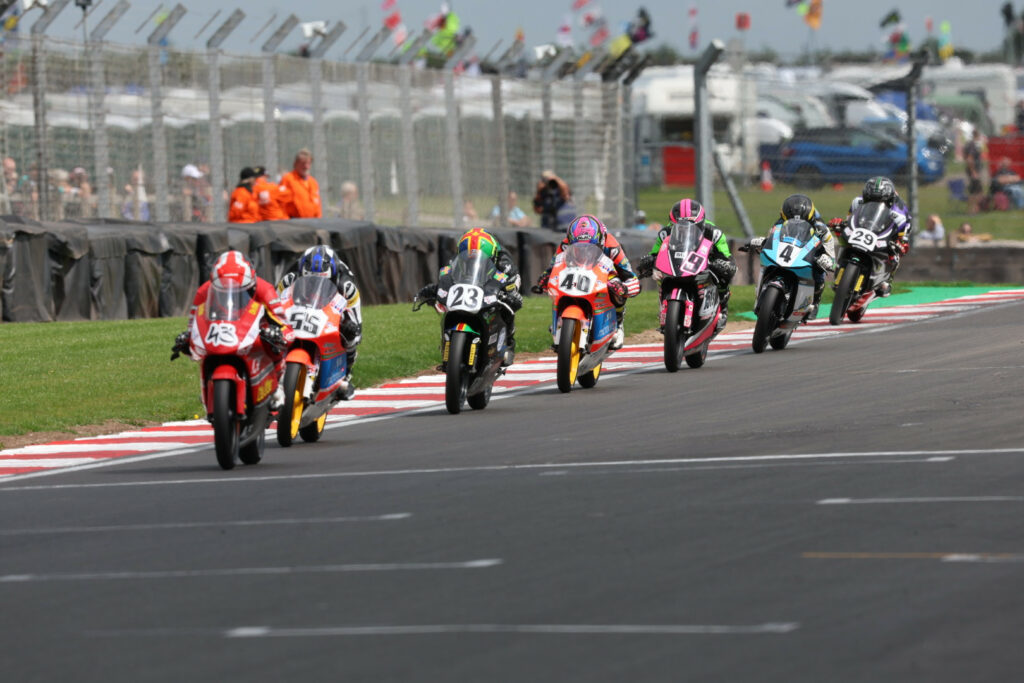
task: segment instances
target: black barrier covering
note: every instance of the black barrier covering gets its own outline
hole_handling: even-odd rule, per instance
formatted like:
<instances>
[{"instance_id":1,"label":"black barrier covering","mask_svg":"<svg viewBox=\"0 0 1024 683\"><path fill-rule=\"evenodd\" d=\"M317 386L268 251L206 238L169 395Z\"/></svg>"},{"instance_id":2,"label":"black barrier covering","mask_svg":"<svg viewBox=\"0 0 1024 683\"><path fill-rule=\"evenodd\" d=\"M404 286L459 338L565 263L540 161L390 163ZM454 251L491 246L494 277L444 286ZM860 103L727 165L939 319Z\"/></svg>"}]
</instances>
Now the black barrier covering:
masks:
<instances>
[{"instance_id":1,"label":"black barrier covering","mask_svg":"<svg viewBox=\"0 0 1024 683\"><path fill-rule=\"evenodd\" d=\"M170 249L169 241L165 234L153 224L125 225L127 253L125 260L125 289L129 318L143 318L160 317L160 293L163 257Z\"/></svg>"},{"instance_id":2,"label":"black barrier covering","mask_svg":"<svg viewBox=\"0 0 1024 683\"><path fill-rule=\"evenodd\" d=\"M87 227L83 226L49 223L44 223L50 240L49 251L51 262L51 284L55 319L63 321L86 320L91 319L91 299L89 289L91 274L88 256L89 252L89 239Z\"/></svg>"},{"instance_id":3,"label":"black barrier covering","mask_svg":"<svg viewBox=\"0 0 1024 683\"><path fill-rule=\"evenodd\" d=\"M524 294L529 293L531 288L550 264L557 248L562 238L562 233L558 233L548 230L523 230L518 233L520 254L519 265L523 284L522 289Z\"/></svg>"},{"instance_id":4,"label":"black barrier covering","mask_svg":"<svg viewBox=\"0 0 1024 683\"><path fill-rule=\"evenodd\" d=\"M219 255L229 249L229 230L227 224L203 225L199 228L196 254L199 267L199 281L204 282L210 279L210 273ZM248 248L248 240L246 240L246 252Z\"/></svg>"},{"instance_id":5,"label":"black barrier covering","mask_svg":"<svg viewBox=\"0 0 1024 683\"><path fill-rule=\"evenodd\" d=\"M275 282L275 267L273 245L280 231L285 231L289 228L280 222L263 222L247 224L230 224L228 230L230 248L239 250L248 257L257 275L271 282Z\"/></svg>"},{"instance_id":6,"label":"black barrier covering","mask_svg":"<svg viewBox=\"0 0 1024 683\"><path fill-rule=\"evenodd\" d=\"M278 222L274 224L275 230L275 238L272 243L272 249L275 268L272 283L276 284L287 270L293 265L307 248L320 244L330 245L330 232L319 220L299 219L286 222Z\"/></svg>"},{"instance_id":7,"label":"black barrier covering","mask_svg":"<svg viewBox=\"0 0 1024 683\"><path fill-rule=\"evenodd\" d=\"M7 258L13 246L14 238L14 232L0 221L0 320L4 320L4 299L8 294L9 287L13 287L12 278L8 264L13 265L13 261Z\"/></svg>"},{"instance_id":8,"label":"black barrier covering","mask_svg":"<svg viewBox=\"0 0 1024 683\"><path fill-rule=\"evenodd\" d=\"M380 261L378 257L378 242L377 229L372 223L361 221L353 221L341 219L330 219L319 222L324 223L330 237L329 244L352 271L360 291L361 302L367 304L378 304L389 300L380 273Z\"/></svg>"},{"instance_id":9,"label":"black barrier covering","mask_svg":"<svg viewBox=\"0 0 1024 683\"><path fill-rule=\"evenodd\" d=\"M394 303L402 301L411 301L424 282L429 282L436 278L437 268L431 269L431 257L436 251L435 239L425 230L404 230L399 228L377 227L381 279L386 287L387 303ZM432 260L436 263L436 257Z\"/></svg>"},{"instance_id":10,"label":"black barrier covering","mask_svg":"<svg viewBox=\"0 0 1024 683\"><path fill-rule=\"evenodd\" d=\"M16 322L41 322L54 320L54 305L51 286L49 247L50 239L45 228L39 224L8 216L2 219L6 228L14 233L14 238L7 257L7 270L3 295L3 320Z\"/></svg>"},{"instance_id":11,"label":"black barrier covering","mask_svg":"<svg viewBox=\"0 0 1024 683\"><path fill-rule=\"evenodd\" d=\"M90 282L89 291L92 307L91 315L93 319L108 320L123 319L127 318L128 310L125 286L125 262L127 254L127 242L123 228L107 225L87 226L90 252Z\"/></svg>"},{"instance_id":12,"label":"black barrier covering","mask_svg":"<svg viewBox=\"0 0 1024 683\"><path fill-rule=\"evenodd\" d=\"M199 237L199 230L196 224L188 223L160 225L169 249L162 254L159 296L159 309L161 318L186 315L199 285L200 262L197 258Z\"/></svg>"}]
</instances>

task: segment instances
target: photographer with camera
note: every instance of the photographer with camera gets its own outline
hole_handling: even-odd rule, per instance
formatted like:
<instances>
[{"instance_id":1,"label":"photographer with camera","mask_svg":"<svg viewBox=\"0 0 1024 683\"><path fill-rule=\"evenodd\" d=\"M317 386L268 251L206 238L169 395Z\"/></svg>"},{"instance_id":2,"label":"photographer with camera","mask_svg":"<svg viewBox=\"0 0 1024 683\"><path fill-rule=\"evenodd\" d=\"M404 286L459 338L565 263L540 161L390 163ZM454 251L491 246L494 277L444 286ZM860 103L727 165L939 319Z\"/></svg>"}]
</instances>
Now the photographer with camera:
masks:
<instances>
[{"instance_id":1,"label":"photographer with camera","mask_svg":"<svg viewBox=\"0 0 1024 683\"><path fill-rule=\"evenodd\" d=\"M568 219L563 222L567 225L575 215L575 208L572 203L568 185L552 171L544 170L541 179L538 183L533 202L534 211L541 216L541 227L552 230L561 230L563 221L560 219L560 215ZM573 215L567 216L570 210Z\"/></svg>"}]
</instances>

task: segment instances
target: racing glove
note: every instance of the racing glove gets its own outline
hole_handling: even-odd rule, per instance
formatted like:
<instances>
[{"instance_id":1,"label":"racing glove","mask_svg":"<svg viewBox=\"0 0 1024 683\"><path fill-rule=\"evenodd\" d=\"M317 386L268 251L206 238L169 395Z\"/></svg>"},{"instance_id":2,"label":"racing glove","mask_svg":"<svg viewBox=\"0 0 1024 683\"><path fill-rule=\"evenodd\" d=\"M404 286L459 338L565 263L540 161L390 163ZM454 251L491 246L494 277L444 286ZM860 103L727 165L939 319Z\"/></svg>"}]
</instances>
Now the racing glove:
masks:
<instances>
[{"instance_id":1,"label":"racing glove","mask_svg":"<svg viewBox=\"0 0 1024 683\"><path fill-rule=\"evenodd\" d=\"M361 324L351 319L346 319L339 327L340 336L344 339L347 350L350 349L356 345L361 334Z\"/></svg>"},{"instance_id":2,"label":"racing glove","mask_svg":"<svg viewBox=\"0 0 1024 683\"><path fill-rule=\"evenodd\" d=\"M541 275L534 286L530 288L533 293L540 294L544 293L547 289L547 283L550 276L550 270L545 270Z\"/></svg>"},{"instance_id":3,"label":"racing glove","mask_svg":"<svg viewBox=\"0 0 1024 683\"><path fill-rule=\"evenodd\" d=\"M655 255L647 254L638 259L637 264L637 273L642 278L650 277L653 273L653 268L655 261Z\"/></svg>"},{"instance_id":4,"label":"racing glove","mask_svg":"<svg viewBox=\"0 0 1024 683\"><path fill-rule=\"evenodd\" d=\"M821 269L827 272L830 272L834 270L835 266L834 260L827 254L820 254L817 258L815 262Z\"/></svg>"},{"instance_id":5,"label":"racing glove","mask_svg":"<svg viewBox=\"0 0 1024 683\"><path fill-rule=\"evenodd\" d=\"M607 286L613 303L616 307L623 305L625 303L627 296L627 290L622 281L616 278L609 281Z\"/></svg>"},{"instance_id":6,"label":"racing glove","mask_svg":"<svg viewBox=\"0 0 1024 683\"><path fill-rule=\"evenodd\" d=\"M756 251L760 251L765 240L765 237L756 237L751 239L748 245L751 250Z\"/></svg>"},{"instance_id":7,"label":"racing glove","mask_svg":"<svg viewBox=\"0 0 1024 683\"><path fill-rule=\"evenodd\" d=\"M430 283L420 289L415 298L416 301L423 301L432 302L436 300L437 294L437 283Z\"/></svg>"},{"instance_id":8,"label":"racing glove","mask_svg":"<svg viewBox=\"0 0 1024 683\"><path fill-rule=\"evenodd\" d=\"M523 304L523 300L520 294L514 291L503 291L498 294L498 298L507 305L514 312L516 312L522 308Z\"/></svg>"},{"instance_id":9,"label":"racing glove","mask_svg":"<svg viewBox=\"0 0 1024 683\"><path fill-rule=\"evenodd\" d=\"M190 334L187 330L180 333L176 336L174 344L172 347L172 353L171 360L175 360L182 353L188 354L190 351L190 342L189 344Z\"/></svg>"},{"instance_id":10,"label":"racing glove","mask_svg":"<svg viewBox=\"0 0 1024 683\"><path fill-rule=\"evenodd\" d=\"M272 351L277 354L283 353L287 346L284 333L281 328L273 325L268 325L260 330L260 336L262 340L268 347Z\"/></svg>"},{"instance_id":11,"label":"racing glove","mask_svg":"<svg viewBox=\"0 0 1024 683\"><path fill-rule=\"evenodd\" d=\"M290 272L283 275L279 283L277 288L279 292L282 291L293 283L297 278L297 274L293 272Z\"/></svg>"}]
</instances>

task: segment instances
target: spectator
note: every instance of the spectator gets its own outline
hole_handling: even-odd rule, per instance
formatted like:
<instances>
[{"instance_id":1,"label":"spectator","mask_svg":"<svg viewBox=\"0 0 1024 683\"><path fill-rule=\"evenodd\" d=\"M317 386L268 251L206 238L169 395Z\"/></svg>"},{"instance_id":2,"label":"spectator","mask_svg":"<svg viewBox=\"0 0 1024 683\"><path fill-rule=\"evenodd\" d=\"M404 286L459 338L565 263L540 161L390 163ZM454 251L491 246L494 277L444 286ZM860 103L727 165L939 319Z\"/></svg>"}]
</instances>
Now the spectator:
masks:
<instances>
[{"instance_id":1,"label":"spectator","mask_svg":"<svg viewBox=\"0 0 1024 683\"><path fill-rule=\"evenodd\" d=\"M1007 209L1011 205L1015 208L1024 208L1024 189L1021 185L1021 177L1012 169L1011 160L1004 156L999 163L990 185L990 203L993 208ZM1000 194L1004 195L1006 199L1001 201L996 197Z\"/></svg>"},{"instance_id":2,"label":"spectator","mask_svg":"<svg viewBox=\"0 0 1024 683\"><path fill-rule=\"evenodd\" d=\"M341 193L340 216L341 218L353 220L363 220L365 217L365 212L360 200L359 195L358 186L354 182L346 180L341 184Z\"/></svg>"},{"instance_id":3,"label":"spectator","mask_svg":"<svg viewBox=\"0 0 1024 683\"><path fill-rule=\"evenodd\" d=\"M253 169L256 176L254 181L253 192L257 199L261 221L287 220L289 217L282 207L279 200L282 190L280 185L271 181L267 175L265 167L256 165Z\"/></svg>"},{"instance_id":4,"label":"spectator","mask_svg":"<svg viewBox=\"0 0 1024 683\"><path fill-rule=\"evenodd\" d=\"M471 200L465 199L463 203L463 220L465 225L477 225L479 222L479 217L475 208Z\"/></svg>"},{"instance_id":5,"label":"spectator","mask_svg":"<svg viewBox=\"0 0 1024 683\"><path fill-rule=\"evenodd\" d=\"M96 215L96 207L93 195L93 191L86 170L82 167L75 167L71 173L68 185L69 189L69 195L66 201L66 216L84 217Z\"/></svg>"},{"instance_id":6,"label":"spectator","mask_svg":"<svg viewBox=\"0 0 1024 683\"><path fill-rule=\"evenodd\" d=\"M648 230L647 217L645 211L638 209L634 215L633 228L637 230Z\"/></svg>"},{"instance_id":7,"label":"spectator","mask_svg":"<svg viewBox=\"0 0 1024 683\"><path fill-rule=\"evenodd\" d=\"M28 176L19 176L16 161L10 157L5 157L3 161L4 189L8 205L1 207L4 213L21 216L26 216L35 200Z\"/></svg>"},{"instance_id":8,"label":"spectator","mask_svg":"<svg viewBox=\"0 0 1024 683\"><path fill-rule=\"evenodd\" d=\"M48 185L49 196L48 200L53 210L48 212L48 216L56 220L62 220L66 217L65 210L66 203L70 196L70 173L66 170L62 168L49 168L48 175L49 187Z\"/></svg>"},{"instance_id":9,"label":"spectator","mask_svg":"<svg viewBox=\"0 0 1024 683\"><path fill-rule=\"evenodd\" d=\"M318 183L310 172L313 160L313 154L307 149L303 148L296 154L293 165L293 170L283 175L280 185L281 193L279 200L285 212L291 218L322 218L322 209Z\"/></svg>"},{"instance_id":10,"label":"spectator","mask_svg":"<svg viewBox=\"0 0 1024 683\"><path fill-rule=\"evenodd\" d=\"M964 149L964 157L968 181L968 212L973 214L980 212L983 195L983 186L981 174L983 153L979 130L975 127L971 140Z\"/></svg>"},{"instance_id":11,"label":"spectator","mask_svg":"<svg viewBox=\"0 0 1024 683\"><path fill-rule=\"evenodd\" d=\"M514 227L529 227L532 221L518 205L518 194L514 191L509 191L507 201L507 224ZM492 226L499 227L501 218L501 206L495 205L492 209L490 215Z\"/></svg>"},{"instance_id":12,"label":"spectator","mask_svg":"<svg viewBox=\"0 0 1024 683\"><path fill-rule=\"evenodd\" d=\"M212 201L207 185L204 181L205 175L197 165L187 164L182 168L184 220L191 222L206 222L208 218L208 210Z\"/></svg>"},{"instance_id":13,"label":"spectator","mask_svg":"<svg viewBox=\"0 0 1024 683\"><path fill-rule=\"evenodd\" d=\"M571 193L567 184L551 170L544 170L541 175L541 179L537 184L536 192L533 201L534 212L541 216L541 227L554 230L561 230L571 222L572 216L566 221L561 220L560 213L568 213L562 209L567 203L571 203ZM574 206L571 213L575 214Z\"/></svg>"},{"instance_id":14,"label":"spectator","mask_svg":"<svg viewBox=\"0 0 1024 683\"><path fill-rule=\"evenodd\" d=\"M228 217L228 221L234 223L254 223L260 221L260 207L253 190L256 175L254 170L248 166L241 170L239 183L232 193Z\"/></svg>"},{"instance_id":15,"label":"spectator","mask_svg":"<svg viewBox=\"0 0 1024 683\"><path fill-rule=\"evenodd\" d=\"M941 246L945 237L945 232L943 224L940 217L936 214L928 215L925 229L918 234L918 238L922 240L928 240L933 242L934 246Z\"/></svg>"},{"instance_id":16,"label":"spectator","mask_svg":"<svg viewBox=\"0 0 1024 683\"><path fill-rule=\"evenodd\" d=\"M144 181L144 173L140 167L132 171L130 184L126 185L124 189L126 197L121 209L122 216L127 219L146 221L150 221L150 209Z\"/></svg>"},{"instance_id":17,"label":"spectator","mask_svg":"<svg viewBox=\"0 0 1024 683\"><path fill-rule=\"evenodd\" d=\"M975 234L970 223L963 222L958 230L957 239L960 245L991 241L992 235L987 233L979 234Z\"/></svg>"}]
</instances>

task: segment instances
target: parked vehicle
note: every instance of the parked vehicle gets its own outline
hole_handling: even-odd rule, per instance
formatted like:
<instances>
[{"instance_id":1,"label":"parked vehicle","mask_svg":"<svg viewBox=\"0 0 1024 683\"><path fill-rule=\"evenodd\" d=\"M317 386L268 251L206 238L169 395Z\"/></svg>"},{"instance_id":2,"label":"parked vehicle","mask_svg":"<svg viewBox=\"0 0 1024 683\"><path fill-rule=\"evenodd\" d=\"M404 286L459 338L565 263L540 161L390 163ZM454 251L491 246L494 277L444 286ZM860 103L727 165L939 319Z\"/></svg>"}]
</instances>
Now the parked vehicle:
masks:
<instances>
[{"instance_id":1,"label":"parked vehicle","mask_svg":"<svg viewBox=\"0 0 1024 683\"><path fill-rule=\"evenodd\" d=\"M664 362L668 372L677 372L684 360L692 368L698 368L704 364L710 343L720 330L721 309L716 277L708 268L708 257L713 244L706 231L689 221L674 224L668 238L663 241L654 263L653 277L660 287L664 308Z\"/></svg>"},{"instance_id":2,"label":"parked vehicle","mask_svg":"<svg viewBox=\"0 0 1024 683\"><path fill-rule=\"evenodd\" d=\"M315 442L321 437L329 410L341 399L347 387L347 354L338 330L347 302L330 279L316 276L303 276L296 279L281 295L288 322L294 330L295 337L286 356L285 370L282 382L285 398L277 417L277 440L282 447L289 447L298 435L306 442Z\"/></svg>"},{"instance_id":3,"label":"parked vehicle","mask_svg":"<svg viewBox=\"0 0 1024 683\"><path fill-rule=\"evenodd\" d=\"M906 144L883 133L857 127L842 128L814 128L796 132L790 141L781 146L776 180L812 189L837 182L858 181L876 175L885 175L904 182L908 174ZM920 181L926 183L938 181L945 175L945 164L942 155L929 146L918 146L917 157Z\"/></svg>"},{"instance_id":4,"label":"parked vehicle","mask_svg":"<svg viewBox=\"0 0 1024 683\"><path fill-rule=\"evenodd\" d=\"M786 347L795 329L805 322L812 308L814 291L813 262L825 251L811 223L801 219L790 219L779 225L773 226L760 248L761 273L754 312L757 317L752 339L752 348L755 353L762 353L769 343L773 349L781 350Z\"/></svg>"},{"instance_id":5,"label":"parked vehicle","mask_svg":"<svg viewBox=\"0 0 1024 683\"><path fill-rule=\"evenodd\" d=\"M268 352L272 332L280 332L264 317L264 307L252 298L252 290L239 288L232 281L225 285L215 282L210 287L206 302L199 308L194 321L190 343L192 357L200 362L202 397L208 420L213 425L215 451L218 464L225 470L233 469L238 459L245 464L255 464L261 461L265 442L265 432L273 417L268 404L278 386L278 369L274 359Z\"/></svg>"},{"instance_id":6,"label":"parked vehicle","mask_svg":"<svg viewBox=\"0 0 1024 683\"><path fill-rule=\"evenodd\" d=\"M598 245L578 241L569 245L557 256L548 281L548 292L552 299L553 306L551 331L557 352L557 386L562 393L569 393L577 380L584 389L596 386L604 360L610 352L610 343L617 328L615 309L608 286L610 281L617 280L615 265Z\"/></svg>"},{"instance_id":7,"label":"parked vehicle","mask_svg":"<svg viewBox=\"0 0 1024 683\"><path fill-rule=\"evenodd\" d=\"M502 306L510 309L503 299L505 295L501 285L495 278L497 271L492 259L479 249L458 253L452 263L450 271L441 276L437 288L436 310L442 315L442 368L446 375L445 402L449 413L458 414L466 402L476 411L488 406L495 380L505 372L502 362L508 349L508 329L500 310ZM423 304L418 300L413 309L418 310Z\"/></svg>"}]
</instances>

